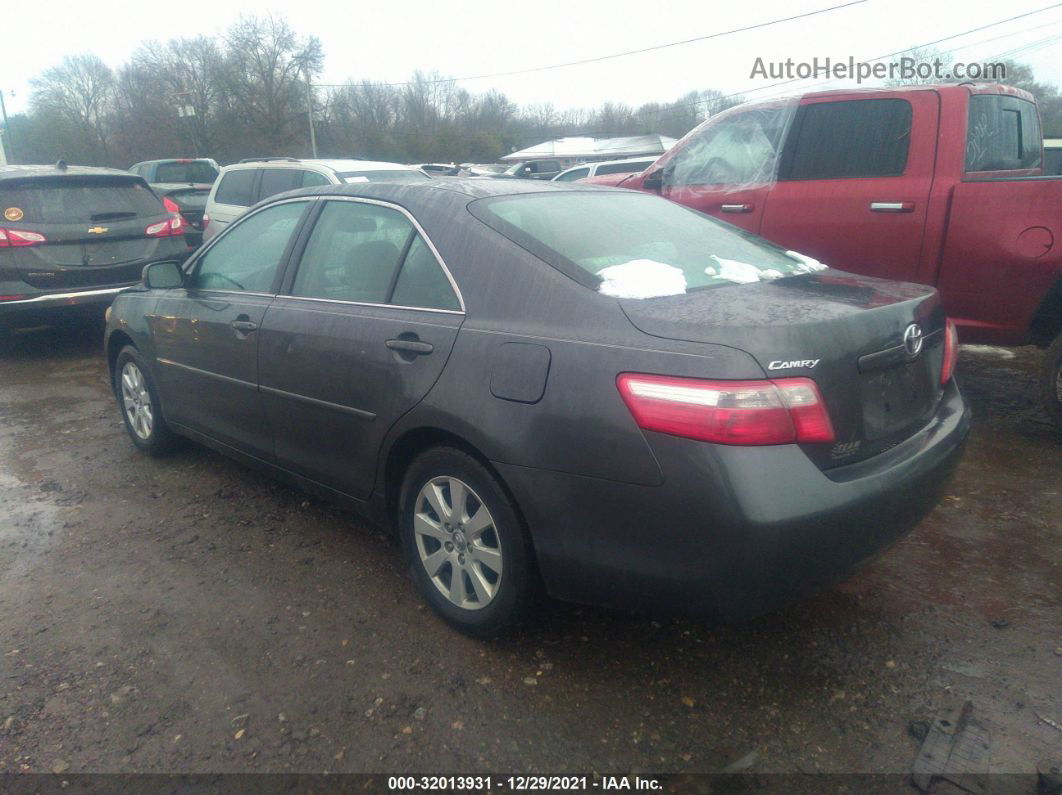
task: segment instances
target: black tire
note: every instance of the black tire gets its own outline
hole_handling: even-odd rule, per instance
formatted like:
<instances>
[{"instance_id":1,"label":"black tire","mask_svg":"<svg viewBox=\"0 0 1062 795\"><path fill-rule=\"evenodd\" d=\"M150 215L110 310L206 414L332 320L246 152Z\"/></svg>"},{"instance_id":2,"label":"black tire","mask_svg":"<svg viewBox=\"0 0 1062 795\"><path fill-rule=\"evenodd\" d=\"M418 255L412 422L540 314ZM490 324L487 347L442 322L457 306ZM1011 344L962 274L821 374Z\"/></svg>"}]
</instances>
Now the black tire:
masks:
<instances>
[{"instance_id":1,"label":"black tire","mask_svg":"<svg viewBox=\"0 0 1062 795\"><path fill-rule=\"evenodd\" d=\"M158 391L150 372L138 350L130 345L126 345L119 353L115 363L113 388L124 425L134 445L142 451L153 456L161 455L171 450L176 438L163 419L158 396ZM128 365L141 375L143 389L139 390L140 404L149 407L151 420L150 427L143 425L134 426L134 422L126 408L123 392L123 377L126 373Z\"/></svg>"},{"instance_id":2,"label":"black tire","mask_svg":"<svg viewBox=\"0 0 1062 795\"><path fill-rule=\"evenodd\" d=\"M1042 366L1041 373L1040 395L1042 404L1049 417L1058 428L1062 429L1062 333L1053 342L1046 352Z\"/></svg>"},{"instance_id":3,"label":"black tire","mask_svg":"<svg viewBox=\"0 0 1062 795\"><path fill-rule=\"evenodd\" d=\"M436 613L461 632L477 638L492 638L512 629L520 620L538 592L538 580L529 536L511 500L493 475L474 458L456 448L440 447L424 452L412 462L405 476L399 502L399 532L417 587ZM422 507L418 528L423 529L422 518L437 519L440 528L445 522L422 495L422 490L434 481L455 480L468 488L471 496L461 514L469 517L466 525L455 522L453 531L444 530L452 548L447 551L444 542L414 530L415 516ZM461 574L461 586L472 601L461 607L440 589L447 585L453 595L457 557L462 550L460 566L467 566ZM445 553L448 558L434 578L429 574L421 552ZM488 529L473 539L475 520L484 506L492 519ZM495 550L500 553L501 571L495 582L487 582L495 572L485 561ZM453 509L451 488L443 485L443 508ZM493 592L477 606L481 592L476 585L481 589L492 588ZM469 531L469 540L464 539L464 530Z\"/></svg>"}]
</instances>

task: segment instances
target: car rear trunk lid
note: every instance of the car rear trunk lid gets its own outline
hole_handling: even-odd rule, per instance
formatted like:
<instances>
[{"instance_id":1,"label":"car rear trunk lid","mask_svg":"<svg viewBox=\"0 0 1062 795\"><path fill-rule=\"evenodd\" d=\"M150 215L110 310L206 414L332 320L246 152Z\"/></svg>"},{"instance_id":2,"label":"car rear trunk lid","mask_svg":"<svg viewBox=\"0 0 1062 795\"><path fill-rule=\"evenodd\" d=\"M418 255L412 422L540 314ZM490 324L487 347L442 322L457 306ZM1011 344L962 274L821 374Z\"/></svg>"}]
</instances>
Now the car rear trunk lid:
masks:
<instances>
[{"instance_id":1,"label":"car rear trunk lid","mask_svg":"<svg viewBox=\"0 0 1062 795\"><path fill-rule=\"evenodd\" d=\"M758 361L768 378L810 377L817 383L829 410L835 433L834 444L803 445L806 453L823 469L867 459L899 443L927 423L933 414L943 391L940 383L945 319L936 291L931 287L860 277L832 270L757 283L718 287L668 297L620 301L630 321L644 333L663 338L727 345L746 351Z\"/></svg>"}]
</instances>

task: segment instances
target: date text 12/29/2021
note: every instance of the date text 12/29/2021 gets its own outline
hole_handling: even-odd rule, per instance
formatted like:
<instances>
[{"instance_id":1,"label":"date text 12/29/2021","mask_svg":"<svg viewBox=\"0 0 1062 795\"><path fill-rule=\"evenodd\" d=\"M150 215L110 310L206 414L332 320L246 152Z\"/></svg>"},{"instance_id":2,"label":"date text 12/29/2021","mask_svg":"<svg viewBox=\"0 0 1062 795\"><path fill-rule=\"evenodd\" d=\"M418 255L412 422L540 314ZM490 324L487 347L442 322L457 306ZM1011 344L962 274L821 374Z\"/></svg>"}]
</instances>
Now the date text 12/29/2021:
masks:
<instances>
[{"instance_id":1,"label":"date text 12/29/2021","mask_svg":"<svg viewBox=\"0 0 1062 795\"><path fill-rule=\"evenodd\" d=\"M625 775L593 777L576 776L521 775L515 776L392 776L388 778L388 789L392 791L444 791L489 792L505 790L520 791L555 791L559 790L582 791L592 790L611 791L656 791L662 789L662 782L657 778Z\"/></svg>"}]
</instances>

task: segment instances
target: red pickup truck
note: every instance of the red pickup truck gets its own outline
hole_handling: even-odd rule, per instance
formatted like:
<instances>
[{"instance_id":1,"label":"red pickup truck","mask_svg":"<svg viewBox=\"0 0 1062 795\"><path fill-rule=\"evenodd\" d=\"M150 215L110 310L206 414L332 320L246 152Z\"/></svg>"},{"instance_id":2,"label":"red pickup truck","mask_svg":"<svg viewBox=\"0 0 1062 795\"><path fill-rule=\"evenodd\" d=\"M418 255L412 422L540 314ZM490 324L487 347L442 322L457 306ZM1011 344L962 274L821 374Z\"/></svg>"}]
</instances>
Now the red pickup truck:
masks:
<instances>
[{"instance_id":1,"label":"red pickup truck","mask_svg":"<svg viewBox=\"0 0 1062 795\"><path fill-rule=\"evenodd\" d=\"M1062 176L1042 176L1043 143L1037 106L1029 93L1005 86L964 84L811 93L797 98L742 105L706 120L642 173L616 180L621 187L651 191L736 225L842 270L936 286L964 341L1003 345L1035 344L1047 348L1041 394L1050 415L1062 424Z\"/></svg>"}]
</instances>

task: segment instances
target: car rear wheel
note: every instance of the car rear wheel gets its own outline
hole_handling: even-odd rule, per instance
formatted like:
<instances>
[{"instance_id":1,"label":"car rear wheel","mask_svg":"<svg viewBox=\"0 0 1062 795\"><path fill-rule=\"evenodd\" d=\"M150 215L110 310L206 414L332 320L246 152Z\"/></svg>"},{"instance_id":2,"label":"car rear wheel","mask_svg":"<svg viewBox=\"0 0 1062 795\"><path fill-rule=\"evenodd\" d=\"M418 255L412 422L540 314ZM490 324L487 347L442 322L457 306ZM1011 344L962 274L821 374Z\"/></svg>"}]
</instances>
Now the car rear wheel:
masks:
<instances>
[{"instance_id":1,"label":"car rear wheel","mask_svg":"<svg viewBox=\"0 0 1062 795\"><path fill-rule=\"evenodd\" d=\"M1041 383L1041 401L1049 417L1058 427L1062 429L1062 334L1060 334L1047 350L1042 368Z\"/></svg>"},{"instance_id":2,"label":"car rear wheel","mask_svg":"<svg viewBox=\"0 0 1062 795\"><path fill-rule=\"evenodd\" d=\"M477 637L493 637L514 626L523 614L535 590L531 545L513 504L495 478L476 459L454 448L436 448L418 456L407 472L400 499L400 534L418 589L440 616L462 632Z\"/></svg>"},{"instance_id":3,"label":"car rear wheel","mask_svg":"<svg viewBox=\"0 0 1062 795\"><path fill-rule=\"evenodd\" d=\"M174 438L159 409L158 393L138 351L133 346L126 346L120 352L116 361L114 389L126 429L134 444L143 451L151 455L159 455L170 448Z\"/></svg>"}]
</instances>

